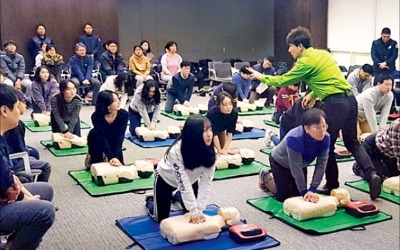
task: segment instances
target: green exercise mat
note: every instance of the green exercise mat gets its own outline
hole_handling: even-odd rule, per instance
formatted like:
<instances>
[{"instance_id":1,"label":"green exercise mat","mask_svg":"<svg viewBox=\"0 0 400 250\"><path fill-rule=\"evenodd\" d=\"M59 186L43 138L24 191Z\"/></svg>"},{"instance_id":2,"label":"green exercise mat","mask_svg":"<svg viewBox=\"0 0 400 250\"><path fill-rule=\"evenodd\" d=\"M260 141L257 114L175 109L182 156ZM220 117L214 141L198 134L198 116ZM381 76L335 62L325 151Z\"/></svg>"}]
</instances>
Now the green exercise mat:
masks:
<instances>
[{"instance_id":1,"label":"green exercise mat","mask_svg":"<svg viewBox=\"0 0 400 250\"><path fill-rule=\"evenodd\" d=\"M266 166L269 170L271 168L270 167L258 161L253 161L251 164L247 165L242 164L239 168L233 169L224 169L216 170L214 174L214 179L212 180L221 180L231 178L236 178L246 176L256 175L258 174L260 169Z\"/></svg>"},{"instance_id":2,"label":"green exercise mat","mask_svg":"<svg viewBox=\"0 0 400 250\"><path fill-rule=\"evenodd\" d=\"M270 120L264 120L264 122L265 124L273 127L280 128L280 124L278 124L274 121Z\"/></svg>"},{"instance_id":3,"label":"green exercise mat","mask_svg":"<svg viewBox=\"0 0 400 250\"><path fill-rule=\"evenodd\" d=\"M38 127L40 126L35 126L35 125L34 121L23 121L24 124L26 128L32 132L43 132L52 131L51 126L44 126ZM80 125L81 129L89 129L92 127L86 123L82 121L81 120Z\"/></svg>"},{"instance_id":4,"label":"green exercise mat","mask_svg":"<svg viewBox=\"0 0 400 250\"><path fill-rule=\"evenodd\" d=\"M353 156L349 156L351 157L340 158L336 158L336 162L344 162L351 161L355 160ZM264 153L268 155L270 155L273 148L263 148L265 149L260 149L260 152ZM308 165L310 166L314 166L316 164L316 160L313 161L313 162Z\"/></svg>"},{"instance_id":5,"label":"green exercise mat","mask_svg":"<svg viewBox=\"0 0 400 250\"><path fill-rule=\"evenodd\" d=\"M76 155L87 154L88 150L88 147L86 146L82 147L78 147L69 149L56 149L54 148L52 140L42 140L44 141L40 141L40 144L47 148L54 156L58 157L71 156ZM124 146L121 150L125 150Z\"/></svg>"},{"instance_id":6,"label":"green exercise mat","mask_svg":"<svg viewBox=\"0 0 400 250\"><path fill-rule=\"evenodd\" d=\"M276 108L272 107L267 108L263 107L263 109L259 110L250 111L244 112L238 112L238 115L241 116L258 115L260 115L273 114L275 109Z\"/></svg>"},{"instance_id":7,"label":"green exercise mat","mask_svg":"<svg viewBox=\"0 0 400 250\"><path fill-rule=\"evenodd\" d=\"M357 181L345 182L345 185L349 186L364 192L369 193L369 185L367 181L363 180L359 180ZM392 194L387 193L382 190L380 195L379 197L395 203L398 204L400 204L400 197Z\"/></svg>"},{"instance_id":8,"label":"green exercise mat","mask_svg":"<svg viewBox=\"0 0 400 250\"><path fill-rule=\"evenodd\" d=\"M153 183L154 179L153 174L151 177L144 179L140 178L136 178L133 182L116 184L104 186L99 186L93 182L92 183L91 176L91 172L84 170L74 170L68 172L71 177L80 185L81 185L88 194L92 196L102 196L107 195L118 194L128 192L146 190L153 189Z\"/></svg>"},{"instance_id":9,"label":"green exercise mat","mask_svg":"<svg viewBox=\"0 0 400 250\"><path fill-rule=\"evenodd\" d=\"M377 124L380 124L380 117L378 117L376 118ZM387 122L387 124L390 124L394 121L389 119L388 119Z\"/></svg>"},{"instance_id":10,"label":"green exercise mat","mask_svg":"<svg viewBox=\"0 0 400 250\"><path fill-rule=\"evenodd\" d=\"M370 224L392 219L392 216L382 212L375 215L362 218L357 218L345 212L345 208L339 208L333 216L311 219L303 221L298 221L285 214L283 210L283 203L278 201L273 197L264 197L260 198L247 200L247 203L253 206L261 211L271 215L276 218L296 228L311 234L324 234L346 229L351 229L364 226Z\"/></svg>"},{"instance_id":11,"label":"green exercise mat","mask_svg":"<svg viewBox=\"0 0 400 250\"><path fill-rule=\"evenodd\" d=\"M345 147L344 141L342 140L337 140L335 144L341 146Z\"/></svg>"}]
</instances>

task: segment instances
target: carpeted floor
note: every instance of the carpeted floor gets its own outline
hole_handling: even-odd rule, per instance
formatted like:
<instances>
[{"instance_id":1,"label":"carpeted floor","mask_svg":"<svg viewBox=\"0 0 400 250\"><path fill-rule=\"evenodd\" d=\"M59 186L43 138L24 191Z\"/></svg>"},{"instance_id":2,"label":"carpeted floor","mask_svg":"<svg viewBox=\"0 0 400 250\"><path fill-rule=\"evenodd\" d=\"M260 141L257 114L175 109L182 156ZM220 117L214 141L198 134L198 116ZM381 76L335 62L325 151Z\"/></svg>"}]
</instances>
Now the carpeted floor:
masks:
<instances>
[{"instance_id":1,"label":"carpeted floor","mask_svg":"<svg viewBox=\"0 0 400 250\"><path fill-rule=\"evenodd\" d=\"M133 242L114 224L116 219L145 214L144 203L145 195L141 194L129 193L94 198L89 196L68 174L68 170L76 170L83 169L84 155L65 157L55 157L40 145L39 140L50 140L50 132L34 133L27 131L26 136L27 144L35 147L39 150L42 159L50 162L52 166L52 172L49 183L54 187L56 193L54 203L59 207L54 224L43 239L39 249L123 249ZM264 227L269 235L281 242L279 249L400 249L399 230L400 206L380 198L375 202L381 210L393 216L392 220L367 226L365 231L344 231L318 236L308 235L261 212L246 203L246 199L261 197L267 195L257 188L258 175L236 179L231 179L214 182L213 192L208 203L214 203L220 206L235 206L240 210L242 218L251 223L256 223ZM161 158L167 148L141 148L126 140L123 146L127 149L124 153L125 163L131 163L138 159L142 159L146 157L156 157ZM353 200L369 200L369 195L344 185L344 181L350 181L360 179L351 172L352 162L339 163L341 185L349 190ZM259 149L265 147L262 138L257 140L241 140L232 142L232 147L247 147L254 150L256 155L256 159L268 164L268 156L260 152ZM271 119L270 115L238 117L240 120L247 119L253 121L256 128L268 128L262 120ZM160 115L159 128L165 128L169 125L182 125L184 121L176 121ZM91 125L90 117L94 109L94 106L82 107L81 119ZM200 97L193 94L192 103L196 104L200 103L207 104L209 97ZM310 180L313 171L310 167L308 180ZM29 110L22 119L28 119ZM278 132L277 128L269 127L274 131ZM82 130L84 135L89 130ZM140 249L138 246L132 249Z\"/></svg>"}]
</instances>

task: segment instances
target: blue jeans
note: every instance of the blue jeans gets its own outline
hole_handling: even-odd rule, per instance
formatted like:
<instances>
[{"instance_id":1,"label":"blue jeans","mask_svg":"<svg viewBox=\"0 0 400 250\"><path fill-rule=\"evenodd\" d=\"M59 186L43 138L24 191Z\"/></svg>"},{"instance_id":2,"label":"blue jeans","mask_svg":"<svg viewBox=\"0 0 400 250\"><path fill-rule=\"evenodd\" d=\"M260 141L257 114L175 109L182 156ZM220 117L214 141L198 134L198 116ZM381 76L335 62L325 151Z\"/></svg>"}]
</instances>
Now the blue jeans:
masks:
<instances>
[{"instance_id":1,"label":"blue jeans","mask_svg":"<svg viewBox=\"0 0 400 250\"><path fill-rule=\"evenodd\" d=\"M26 151L27 151L29 156L32 157L33 157L38 160L40 159L40 155L37 149L31 146L26 145Z\"/></svg>"},{"instance_id":2,"label":"blue jeans","mask_svg":"<svg viewBox=\"0 0 400 250\"><path fill-rule=\"evenodd\" d=\"M169 113L173 112L173 106L175 105L177 100L175 95L172 94L168 92L168 89L166 92L166 96L165 111Z\"/></svg>"},{"instance_id":3,"label":"blue jeans","mask_svg":"<svg viewBox=\"0 0 400 250\"><path fill-rule=\"evenodd\" d=\"M38 180L40 182L48 182L51 172L51 167L49 163L45 161L39 160L34 159L36 158L30 157L29 158L29 162L31 169L39 169L43 172L39 175ZM15 159L14 161L13 159L14 170L17 172L24 171L25 169L23 159Z\"/></svg>"},{"instance_id":4,"label":"blue jeans","mask_svg":"<svg viewBox=\"0 0 400 250\"><path fill-rule=\"evenodd\" d=\"M279 137L275 134L274 133L271 137L271 140L276 147L280 142L281 141Z\"/></svg>"},{"instance_id":5,"label":"blue jeans","mask_svg":"<svg viewBox=\"0 0 400 250\"><path fill-rule=\"evenodd\" d=\"M24 187L30 191L34 195L40 195L42 200L26 201L17 201L10 204L4 203L0 203L0 231L10 232L14 232L12 238L12 249L21 249L25 250L36 249L44 235L54 222L55 216L55 208L51 201L53 198L53 189L49 184L42 182L38 182L34 183L30 183L24 184Z\"/></svg>"},{"instance_id":6,"label":"blue jeans","mask_svg":"<svg viewBox=\"0 0 400 250\"><path fill-rule=\"evenodd\" d=\"M142 118L140 114L139 113L134 111L130 108L129 109L129 119L130 121L129 130L131 134L132 137L136 136L135 128L136 130L136 128L141 126L141 118ZM153 111L152 113L148 113L149 119L152 120L153 115Z\"/></svg>"}]
</instances>

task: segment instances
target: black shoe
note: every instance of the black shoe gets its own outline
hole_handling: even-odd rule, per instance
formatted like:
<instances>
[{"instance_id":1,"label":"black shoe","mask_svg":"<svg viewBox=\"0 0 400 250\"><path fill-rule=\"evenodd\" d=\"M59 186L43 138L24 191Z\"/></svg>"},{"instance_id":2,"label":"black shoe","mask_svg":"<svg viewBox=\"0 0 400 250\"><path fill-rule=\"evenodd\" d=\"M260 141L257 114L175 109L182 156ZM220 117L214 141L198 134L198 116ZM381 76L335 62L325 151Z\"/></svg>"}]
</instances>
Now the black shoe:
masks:
<instances>
[{"instance_id":1,"label":"black shoe","mask_svg":"<svg viewBox=\"0 0 400 250\"><path fill-rule=\"evenodd\" d=\"M154 214L154 197L152 196L147 196L145 200L146 204L145 205L147 212L150 216L153 216Z\"/></svg>"},{"instance_id":2,"label":"black shoe","mask_svg":"<svg viewBox=\"0 0 400 250\"><path fill-rule=\"evenodd\" d=\"M322 188L318 188L316 191L316 193L326 195L330 195L331 191L331 189L329 189L325 184Z\"/></svg>"},{"instance_id":3,"label":"black shoe","mask_svg":"<svg viewBox=\"0 0 400 250\"><path fill-rule=\"evenodd\" d=\"M357 176L361 176L361 171L357 163L355 162L353 165L352 169L353 173Z\"/></svg>"},{"instance_id":4,"label":"black shoe","mask_svg":"<svg viewBox=\"0 0 400 250\"><path fill-rule=\"evenodd\" d=\"M371 200L374 200L379 197L379 196L381 192L381 180L379 176L377 174L373 173L370 178L369 182L370 196Z\"/></svg>"}]
</instances>

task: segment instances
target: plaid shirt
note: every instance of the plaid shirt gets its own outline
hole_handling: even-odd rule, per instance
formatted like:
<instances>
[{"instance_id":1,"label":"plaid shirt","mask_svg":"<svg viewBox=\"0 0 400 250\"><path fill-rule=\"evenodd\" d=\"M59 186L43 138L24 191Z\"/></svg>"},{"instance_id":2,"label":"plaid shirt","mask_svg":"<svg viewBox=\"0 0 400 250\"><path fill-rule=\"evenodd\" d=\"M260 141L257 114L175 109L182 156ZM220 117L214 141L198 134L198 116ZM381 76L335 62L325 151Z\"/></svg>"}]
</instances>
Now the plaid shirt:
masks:
<instances>
[{"instance_id":1,"label":"plaid shirt","mask_svg":"<svg viewBox=\"0 0 400 250\"><path fill-rule=\"evenodd\" d=\"M398 118L390 125L389 129L378 132L375 141L377 147L385 156L390 157L396 157L397 159L397 166L400 171L400 118Z\"/></svg>"}]
</instances>

